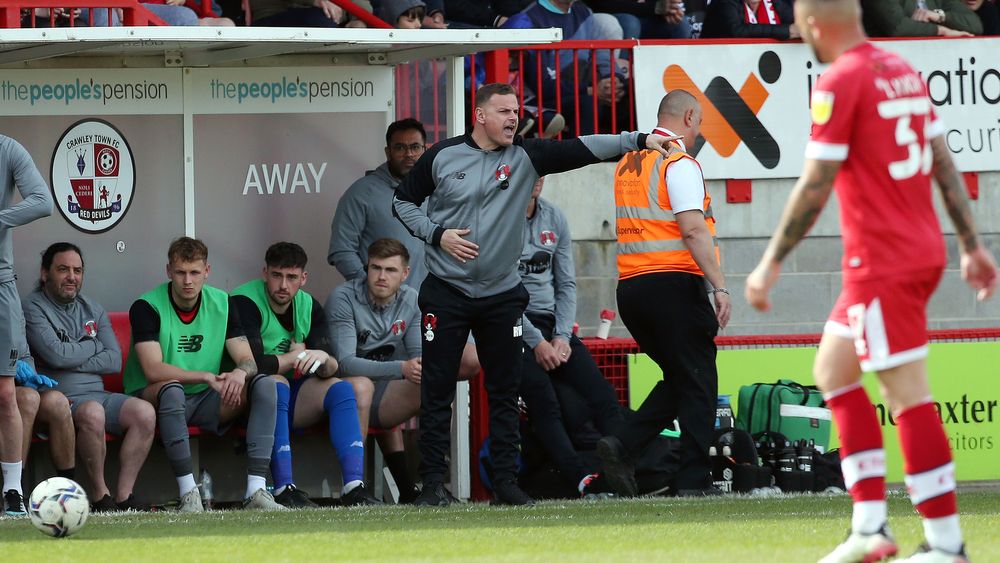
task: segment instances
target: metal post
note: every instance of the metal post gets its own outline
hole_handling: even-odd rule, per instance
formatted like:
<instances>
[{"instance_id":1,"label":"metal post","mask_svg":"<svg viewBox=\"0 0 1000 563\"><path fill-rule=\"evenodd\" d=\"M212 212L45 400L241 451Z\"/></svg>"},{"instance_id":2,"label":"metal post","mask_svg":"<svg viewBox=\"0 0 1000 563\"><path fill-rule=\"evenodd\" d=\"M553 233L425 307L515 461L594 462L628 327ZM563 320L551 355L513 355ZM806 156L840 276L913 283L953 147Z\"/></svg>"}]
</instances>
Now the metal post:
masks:
<instances>
[{"instance_id":1,"label":"metal post","mask_svg":"<svg viewBox=\"0 0 1000 563\"><path fill-rule=\"evenodd\" d=\"M471 493L469 439L469 383L464 381L457 384L452 420L451 453L451 493L460 500L468 499ZM464 106L465 102L463 58L459 57L450 57L447 62L447 129L449 138L464 133L466 127Z\"/></svg>"}]
</instances>

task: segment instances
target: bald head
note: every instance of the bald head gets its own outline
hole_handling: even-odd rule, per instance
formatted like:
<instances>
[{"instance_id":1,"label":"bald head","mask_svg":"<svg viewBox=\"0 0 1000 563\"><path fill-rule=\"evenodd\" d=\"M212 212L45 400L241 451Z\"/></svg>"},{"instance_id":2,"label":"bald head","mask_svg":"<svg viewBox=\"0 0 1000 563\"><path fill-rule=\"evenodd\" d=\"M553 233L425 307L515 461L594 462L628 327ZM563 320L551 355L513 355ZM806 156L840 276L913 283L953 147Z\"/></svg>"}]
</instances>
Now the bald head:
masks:
<instances>
[{"instance_id":1,"label":"bald head","mask_svg":"<svg viewBox=\"0 0 1000 563\"><path fill-rule=\"evenodd\" d=\"M679 89L675 89L666 94L661 100L657 113L658 120L662 122L666 118L682 118L687 111L699 108L699 104L696 98L687 91Z\"/></svg>"},{"instance_id":2,"label":"bald head","mask_svg":"<svg viewBox=\"0 0 1000 563\"><path fill-rule=\"evenodd\" d=\"M806 17L813 17L820 21L833 23L839 21L848 22L859 21L861 13L861 8L858 0L796 0L795 5L796 11Z\"/></svg>"},{"instance_id":3,"label":"bald head","mask_svg":"<svg viewBox=\"0 0 1000 563\"><path fill-rule=\"evenodd\" d=\"M861 21L861 8L858 0L797 0L794 5L795 23L798 27L804 41L811 46L818 61L825 63L833 62L841 53L867 40Z\"/></svg>"}]
</instances>

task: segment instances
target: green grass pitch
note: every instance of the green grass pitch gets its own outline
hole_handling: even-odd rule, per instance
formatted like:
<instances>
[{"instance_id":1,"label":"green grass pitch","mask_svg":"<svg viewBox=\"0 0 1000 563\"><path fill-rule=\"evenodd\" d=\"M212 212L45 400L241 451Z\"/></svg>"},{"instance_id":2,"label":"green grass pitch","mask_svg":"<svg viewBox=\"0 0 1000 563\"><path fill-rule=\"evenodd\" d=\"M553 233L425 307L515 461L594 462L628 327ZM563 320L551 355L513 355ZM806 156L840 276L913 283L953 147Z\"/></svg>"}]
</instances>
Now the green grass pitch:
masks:
<instances>
[{"instance_id":1,"label":"green grass pitch","mask_svg":"<svg viewBox=\"0 0 1000 563\"><path fill-rule=\"evenodd\" d=\"M798 562L815 561L842 539L849 524L850 501L848 496L805 495L801 496L615 500L595 502L544 502L533 508L492 508L484 504L458 505L443 509L416 509L411 507L341 508L275 513L216 511L198 516L172 513L124 514L91 517L84 529L72 538L57 540L38 533L27 519L0 519L0 541L5 561L320 561L342 560L415 561L599 561ZM970 556L977 561L1000 561L1000 492L960 492L959 503ZM905 495L893 492L889 498L890 522L905 556L922 540L922 526Z\"/></svg>"}]
</instances>

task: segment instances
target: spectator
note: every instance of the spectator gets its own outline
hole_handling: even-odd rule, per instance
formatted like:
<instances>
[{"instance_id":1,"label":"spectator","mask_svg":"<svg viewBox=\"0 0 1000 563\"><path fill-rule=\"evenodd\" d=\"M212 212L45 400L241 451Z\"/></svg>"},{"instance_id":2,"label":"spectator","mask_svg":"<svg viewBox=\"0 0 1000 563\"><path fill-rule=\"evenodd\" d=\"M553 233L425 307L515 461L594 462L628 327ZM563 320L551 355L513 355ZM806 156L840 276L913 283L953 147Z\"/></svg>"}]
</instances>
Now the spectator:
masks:
<instances>
[{"instance_id":1,"label":"spectator","mask_svg":"<svg viewBox=\"0 0 1000 563\"><path fill-rule=\"evenodd\" d=\"M784 40L800 38L800 32L794 21L794 14L790 0L713 0L708 5L701 34L701 38L768 38Z\"/></svg>"},{"instance_id":2,"label":"spectator","mask_svg":"<svg viewBox=\"0 0 1000 563\"><path fill-rule=\"evenodd\" d=\"M388 24L400 29L420 29L424 24L427 5L421 0L381 0L375 14Z\"/></svg>"},{"instance_id":3,"label":"spectator","mask_svg":"<svg viewBox=\"0 0 1000 563\"><path fill-rule=\"evenodd\" d=\"M451 19L453 24L458 23L472 27L487 28L497 28L502 26L510 17L531 5L535 0L444 0L444 7Z\"/></svg>"},{"instance_id":4,"label":"spectator","mask_svg":"<svg viewBox=\"0 0 1000 563\"><path fill-rule=\"evenodd\" d=\"M84 272L84 263L80 249L72 243L61 242L50 245L42 255L39 286L24 300L23 309L27 325L27 339L40 367L58 382L61 391L68 398L74 424L78 433L77 443L81 458L93 485L89 492L97 512L136 509L142 508L133 495L135 481L149 451L154 435L155 411L148 402L119 393L105 391L103 376L120 373L122 353L106 312L100 304L81 294ZM116 495L112 497L104 476L106 453L105 432L122 437ZM43 395L43 406L47 397Z\"/></svg>"},{"instance_id":5,"label":"spectator","mask_svg":"<svg viewBox=\"0 0 1000 563\"><path fill-rule=\"evenodd\" d=\"M979 17L983 27L982 35L987 36L995 36L1000 35L1000 12L994 0L965 0L965 4Z\"/></svg>"},{"instance_id":6,"label":"spectator","mask_svg":"<svg viewBox=\"0 0 1000 563\"><path fill-rule=\"evenodd\" d=\"M586 4L595 12L612 14L618 21L622 27L624 39L679 39L690 38L692 34L691 24L685 17L685 0L586 0Z\"/></svg>"},{"instance_id":7,"label":"spectator","mask_svg":"<svg viewBox=\"0 0 1000 563\"><path fill-rule=\"evenodd\" d=\"M243 505L246 509L285 510L266 489L266 477L274 439L277 394L275 380L259 373L235 306L224 291L205 284L210 270L207 247L199 240L181 236L170 244L166 270L169 280L139 297L130 308L132 342L124 373L124 392L148 400L157 410L160 435L178 484L181 512L203 512L202 498L194 479L188 425L222 435L237 418L246 417L247 484ZM224 352L237 366L223 373L221 368Z\"/></svg>"},{"instance_id":8,"label":"spectator","mask_svg":"<svg viewBox=\"0 0 1000 563\"><path fill-rule=\"evenodd\" d=\"M395 427L419 414L421 369L420 316L416 290L403 284L410 272L408 250L399 240L383 238L372 243L367 250L367 275L358 277L334 290L327 299L328 322L334 350L344 376L365 378L373 381L375 389L368 426L383 430L377 437L388 467L399 489L399 504L412 504L418 493L407 469L402 433Z\"/></svg>"},{"instance_id":9,"label":"spectator","mask_svg":"<svg viewBox=\"0 0 1000 563\"><path fill-rule=\"evenodd\" d=\"M15 227L27 224L52 213L53 204L49 189L26 149L14 139L0 135L0 215L3 227L0 231L0 350L9 351L10 358L18 358L27 354L21 305L16 286L13 262L12 233ZM0 469L5 513L9 516L25 516L21 481L22 471L22 432L21 417L18 411L15 384L16 362L9 362L0 366ZM15 200L15 191L21 197L20 201Z\"/></svg>"},{"instance_id":10,"label":"spectator","mask_svg":"<svg viewBox=\"0 0 1000 563\"><path fill-rule=\"evenodd\" d=\"M519 264L522 282L530 297L523 320L524 349L522 379L518 390L528 409L528 420L543 447L558 467L560 474L584 496L596 476L577 453L563 423L560 406L554 386L556 380L566 383L584 399L589 414L602 434L608 434L623 424L623 417L613 389L603 376L584 344L571 332L576 313L576 288L571 237L565 215L556 207L540 197L544 180L540 177L536 182L527 209L527 233Z\"/></svg>"},{"instance_id":11,"label":"spectator","mask_svg":"<svg viewBox=\"0 0 1000 563\"><path fill-rule=\"evenodd\" d=\"M33 358L28 354L16 361L17 376L15 376L17 401L23 429L22 448L22 461L26 464L35 429L48 435L50 456L57 476L75 480L75 454L76 440L73 421L69 402L64 394L53 388L58 385L56 381L35 371ZM23 350L28 350L28 345L24 342Z\"/></svg>"},{"instance_id":12,"label":"spectator","mask_svg":"<svg viewBox=\"0 0 1000 563\"><path fill-rule=\"evenodd\" d=\"M525 95L525 105L541 106L537 112L543 119L543 137L551 135L551 123L559 123L563 117L553 111L557 95L561 99L564 113L570 117L568 130L581 135L595 133L598 129L609 132L611 119L611 99L615 100L617 125L621 128L628 123L629 104L623 103L626 85L625 73L612 60L614 54L611 49L601 49L596 52L597 76L591 77L590 50L577 50L578 68L573 67L574 55L572 50L559 50L560 84L556 82L556 54L553 50L531 51L532 55L525 58L525 68L521 69L526 87L536 91L540 79L542 88L531 96ZM584 4L575 0L538 0L524 10L512 16L502 27L513 29L560 27L566 40L619 40L623 38L622 27L611 14L595 14ZM541 57L542 77L538 76L534 57ZM579 99L580 121L576 123L574 107ZM594 97L599 101L596 117L592 108Z\"/></svg>"},{"instance_id":13,"label":"spectator","mask_svg":"<svg viewBox=\"0 0 1000 563\"><path fill-rule=\"evenodd\" d=\"M206 17L202 18L193 10L184 5L185 0L150 0L139 4L170 25L175 26L203 26L230 27L236 25L231 19L224 17ZM122 26L123 15L121 9L110 9L93 8L93 27L108 27L109 13L111 14L111 26ZM91 16L89 8L82 8L79 13L79 20L89 25Z\"/></svg>"},{"instance_id":14,"label":"spectator","mask_svg":"<svg viewBox=\"0 0 1000 563\"><path fill-rule=\"evenodd\" d=\"M934 36L950 37L980 35L984 32L982 23L973 11L961 0L861 0L864 29L873 37Z\"/></svg>"},{"instance_id":15,"label":"spectator","mask_svg":"<svg viewBox=\"0 0 1000 563\"><path fill-rule=\"evenodd\" d=\"M264 275L232 290L232 302L237 309L259 370L273 375L277 383L277 417L271 459L271 467L276 501L289 508L316 507L305 492L295 487L292 476L292 462L289 430L307 428L327 418L329 438L340 462L343 484L341 501L343 505L380 504L366 492L363 481L364 453L362 428L367 426L367 413L359 417L358 398L366 405L371 403L372 389L371 383L361 377L348 381L334 377L338 370L338 361L328 354L330 345L323 308L311 295L301 290L308 278L306 253L298 244L279 241L266 250Z\"/></svg>"},{"instance_id":16,"label":"spectator","mask_svg":"<svg viewBox=\"0 0 1000 563\"><path fill-rule=\"evenodd\" d=\"M320 27L335 28L346 22L346 14L344 10L329 0L249 0L249 5L253 19L251 23L255 26L268 27Z\"/></svg>"}]
</instances>

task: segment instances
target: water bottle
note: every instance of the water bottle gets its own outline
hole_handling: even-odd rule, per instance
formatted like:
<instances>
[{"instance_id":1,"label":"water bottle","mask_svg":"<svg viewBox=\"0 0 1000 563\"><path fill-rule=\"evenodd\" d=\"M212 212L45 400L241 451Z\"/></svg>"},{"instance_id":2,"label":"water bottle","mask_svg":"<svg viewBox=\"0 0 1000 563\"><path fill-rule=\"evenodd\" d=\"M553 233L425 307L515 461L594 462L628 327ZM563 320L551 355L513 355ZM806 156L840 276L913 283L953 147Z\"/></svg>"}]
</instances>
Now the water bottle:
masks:
<instances>
[{"instance_id":1,"label":"water bottle","mask_svg":"<svg viewBox=\"0 0 1000 563\"><path fill-rule=\"evenodd\" d=\"M214 496L213 493L213 483L212 478L208 471L203 469L201 473L201 483L200 485L203 504L206 510L212 509Z\"/></svg>"},{"instance_id":2,"label":"water bottle","mask_svg":"<svg viewBox=\"0 0 1000 563\"><path fill-rule=\"evenodd\" d=\"M605 309L600 312L600 323L597 332L596 337L600 339L607 339L609 335L612 323L616 315L615 312Z\"/></svg>"},{"instance_id":3,"label":"water bottle","mask_svg":"<svg viewBox=\"0 0 1000 563\"><path fill-rule=\"evenodd\" d=\"M778 469L779 472L791 472L796 469L797 457L795 448L787 441L785 441L785 447L781 450L781 454L777 461Z\"/></svg>"},{"instance_id":4,"label":"water bottle","mask_svg":"<svg viewBox=\"0 0 1000 563\"><path fill-rule=\"evenodd\" d=\"M719 395L717 398L715 426L716 429L725 428L731 428L733 425L733 413L730 399L730 395Z\"/></svg>"},{"instance_id":5,"label":"water bottle","mask_svg":"<svg viewBox=\"0 0 1000 563\"><path fill-rule=\"evenodd\" d=\"M803 439L797 443L797 463L799 471L807 472L811 472L812 459L813 455L813 445Z\"/></svg>"}]
</instances>

